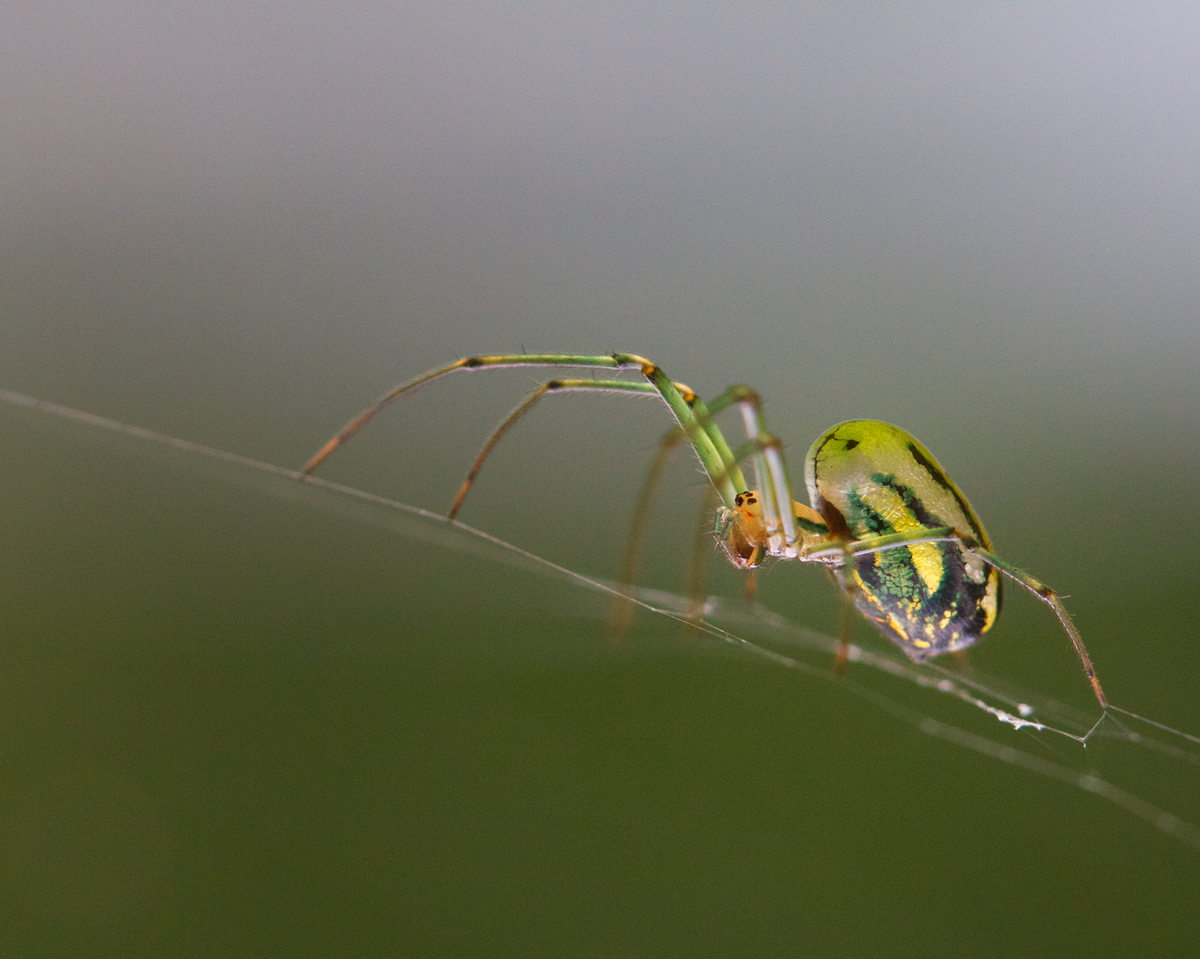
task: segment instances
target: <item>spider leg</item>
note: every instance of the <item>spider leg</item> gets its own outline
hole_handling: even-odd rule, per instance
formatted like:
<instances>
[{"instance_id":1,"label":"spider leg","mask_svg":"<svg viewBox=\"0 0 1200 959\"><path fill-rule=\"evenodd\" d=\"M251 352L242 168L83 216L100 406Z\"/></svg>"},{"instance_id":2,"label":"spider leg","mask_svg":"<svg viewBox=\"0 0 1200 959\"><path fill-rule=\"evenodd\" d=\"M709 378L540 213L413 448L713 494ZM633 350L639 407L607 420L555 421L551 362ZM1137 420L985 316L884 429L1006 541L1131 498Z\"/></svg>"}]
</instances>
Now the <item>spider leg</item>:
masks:
<instances>
[{"instance_id":1,"label":"spider leg","mask_svg":"<svg viewBox=\"0 0 1200 959\"><path fill-rule=\"evenodd\" d=\"M1070 638L1088 679L1101 706L1106 709L1109 704L1096 675L1094 667L1087 652L1080 634L1073 622L1070 615L1055 591L1027 573L986 550L974 545L967 545L967 548L1005 575L1019 584L1051 608Z\"/></svg>"},{"instance_id":2,"label":"spider leg","mask_svg":"<svg viewBox=\"0 0 1200 959\"><path fill-rule=\"evenodd\" d=\"M606 355L542 354L518 354L467 357L426 372L391 389L371 406L349 422L310 459L301 472L302 478L310 474L339 446L351 438L392 401L439 378L461 370L527 367L565 367L639 371L648 383L635 385L619 380L593 381L601 386L580 385L574 388L640 392L656 392L672 412L727 506L731 505L739 490L744 488L744 479L711 415L693 391L683 384L674 382L655 363L634 354L615 353ZM512 422L530 407L519 408L513 413ZM529 404L535 405L540 396Z\"/></svg>"},{"instance_id":3,"label":"spider leg","mask_svg":"<svg viewBox=\"0 0 1200 959\"><path fill-rule=\"evenodd\" d=\"M842 591L844 599L842 608L838 644L834 664L834 672L838 675L844 675L848 663L850 642L854 624L857 618L857 608L856 603L857 583L852 571L851 553L848 548L843 547L843 560Z\"/></svg>"},{"instance_id":4,"label":"spider leg","mask_svg":"<svg viewBox=\"0 0 1200 959\"><path fill-rule=\"evenodd\" d=\"M689 437L682 426L677 426L662 437L643 481L631 520L623 552L618 579L620 590L614 600L610 617L610 635L617 640L623 638L630 628L636 607L631 597L636 595L636 585L640 570L645 532L647 528L653 499L669 457ZM745 480L735 468L740 461L730 450L714 421L715 417L740 400L736 390L727 390L706 406L697 396L691 404L696 425L710 436L722 454L722 460L728 463L717 476L709 475L712 483L705 492L694 538L688 588L690 620L700 620L702 616L706 578L704 565L709 551L713 497L726 479L744 487ZM748 597L752 598L754 577L753 571L747 571Z\"/></svg>"},{"instance_id":5,"label":"spider leg","mask_svg":"<svg viewBox=\"0 0 1200 959\"><path fill-rule=\"evenodd\" d=\"M951 528L945 527L920 530L913 533L891 534L851 543L844 547L852 556L925 542L955 542L1024 588L1052 609L1071 641L1083 667L1085 673L1102 708L1107 709L1109 704L1100 684L1082 639L1068 612L1055 591L1024 571L1014 566L978 544L971 538ZM818 560L834 548L811 551L805 558Z\"/></svg>"},{"instance_id":6,"label":"spider leg","mask_svg":"<svg viewBox=\"0 0 1200 959\"><path fill-rule=\"evenodd\" d=\"M468 371L499 368L534 367L598 367L614 369L640 369L649 364L643 358L628 354L605 356L554 354L521 355L478 356L462 358L444 366L435 368L402 383L389 390L372 405L350 421L311 458L301 471L302 475L309 475L338 447L350 439L381 411L401 396L444 376L463 370Z\"/></svg>"},{"instance_id":7,"label":"spider leg","mask_svg":"<svg viewBox=\"0 0 1200 959\"><path fill-rule=\"evenodd\" d=\"M799 554L797 526L793 507L794 497L781 442L767 427L761 399L756 391L746 386L733 386L727 392L741 414L748 440L743 449L747 449L755 470L767 539L767 551L772 555L784 558L797 558ZM740 461L742 457L735 453L735 460Z\"/></svg>"},{"instance_id":8,"label":"spider leg","mask_svg":"<svg viewBox=\"0 0 1200 959\"><path fill-rule=\"evenodd\" d=\"M545 383L522 401L488 437L464 480L447 516L451 520L455 519L462 506L469 491L487 459L497 445L514 425L528 413L547 395L568 392L619 392L656 395L658 390L650 383L619 380L580 379L576 380L556 379Z\"/></svg>"},{"instance_id":9,"label":"spider leg","mask_svg":"<svg viewBox=\"0 0 1200 959\"><path fill-rule=\"evenodd\" d=\"M687 438L681 427L675 427L660 439L655 455L643 481L629 526L618 575L619 592L614 596L609 623L610 636L615 640L620 640L628 633L636 608L632 598L636 593L636 584L639 577L644 539L643 534L647 525L654 495L670 456Z\"/></svg>"},{"instance_id":10,"label":"spider leg","mask_svg":"<svg viewBox=\"0 0 1200 959\"><path fill-rule=\"evenodd\" d=\"M688 580L688 605L687 620L689 624L695 625L703 622L706 601L708 596L707 585L707 560L713 549L711 516L715 503L715 491L711 486L705 489L702 499L700 514L694 530Z\"/></svg>"}]
</instances>

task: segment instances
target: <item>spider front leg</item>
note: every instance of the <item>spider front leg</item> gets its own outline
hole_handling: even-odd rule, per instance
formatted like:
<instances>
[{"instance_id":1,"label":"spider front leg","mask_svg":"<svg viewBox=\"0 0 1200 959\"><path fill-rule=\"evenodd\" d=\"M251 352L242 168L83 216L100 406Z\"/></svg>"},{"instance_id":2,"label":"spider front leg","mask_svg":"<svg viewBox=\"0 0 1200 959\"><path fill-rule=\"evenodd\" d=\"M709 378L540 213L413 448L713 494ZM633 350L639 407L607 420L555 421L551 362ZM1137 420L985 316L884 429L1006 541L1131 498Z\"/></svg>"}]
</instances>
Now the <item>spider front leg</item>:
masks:
<instances>
[{"instance_id":1,"label":"spider front leg","mask_svg":"<svg viewBox=\"0 0 1200 959\"><path fill-rule=\"evenodd\" d=\"M472 472L476 474L490 451L509 428L536 404L546 393L573 390L616 392L656 393L668 406L725 503L730 504L744 481L728 447L703 404L691 389L673 381L654 363L635 354L616 353L599 355L565 354L517 354L467 357L426 372L391 389L374 404L349 422L311 458L301 471L301 478L308 476L339 446L351 438L389 404L408 393L455 372L520 367L583 367L616 370L637 370L645 379L644 383L615 380L552 380L520 405L490 437ZM459 507L464 491L460 490Z\"/></svg>"},{"instance_id":2,"label":"spider front leg","mask_svg":"<svg viewBox=\"0 0 1200 959\"><path fill-rule=\"evenodd\" d=\"M377 415L394 401L436 380L456 372L525 367L581 367L615 369L641 369L650 364L643 358L630 354L596 355L552 354L510 354L466 357L433 369L395 386L339 430L305 465L301 471L304 476L310 475L333 451L353 437Z\"/></svg>"}]
</instances>

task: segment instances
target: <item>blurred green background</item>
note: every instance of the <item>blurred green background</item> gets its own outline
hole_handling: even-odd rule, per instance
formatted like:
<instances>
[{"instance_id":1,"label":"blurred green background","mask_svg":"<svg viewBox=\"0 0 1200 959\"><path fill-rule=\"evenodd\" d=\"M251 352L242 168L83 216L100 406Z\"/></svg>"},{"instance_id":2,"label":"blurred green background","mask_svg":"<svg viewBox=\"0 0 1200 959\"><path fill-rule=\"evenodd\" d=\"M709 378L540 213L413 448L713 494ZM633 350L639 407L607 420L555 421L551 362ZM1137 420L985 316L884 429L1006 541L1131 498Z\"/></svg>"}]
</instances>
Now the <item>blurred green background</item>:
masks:
<instances>
[{"instance_id":1,"label":"blurred green background","mask_svg":"<svg viewBox=\"0 0 1200 959\"><path fill-rule=\"evenodd\" d=\"M829 424L859 416L897 422L931 448L983 516L1001 554L1065 592L1111 700L1163 722L1199 733L1200 465L1200 14L1174 4L375 4L295 7L214 3L185 8L133 4L6 6L0 25L0 386L271 462L298 467L346 419L396 381L471 352L630 350L650 357L706 396L739 381L757 386L794 462ZM406 532L367 508L6 406L0 409L0 936L11 956L354 956L1195 955L1200 854L1096 797L921 735L835 685L683 642L674 624L643 616L628 647L608 646L597 596ZM493 456L461 518L573 570L612 577L642 472L669 418L655 402L566 396L546 402ZM443 511L485 434L539 379L518 371L451 378L394 409L322 468L324 476ZM1096 705L1050 612L1012 592L1004 618L971 658L978 668L1091 711ZM1102 741L1087 751L1012 733L1020 749L1104 776L1124 775L1140 797L1193 822L1200 820L1197 764ZM647 553L649 585L681 589L701 485L684 457L668 475ZM808 627L834 630L838 602L817 571L778 565L762 577L765 602ZM713 570L717 588L736 596L733 572Z\"/></svg>"}]
</instances>

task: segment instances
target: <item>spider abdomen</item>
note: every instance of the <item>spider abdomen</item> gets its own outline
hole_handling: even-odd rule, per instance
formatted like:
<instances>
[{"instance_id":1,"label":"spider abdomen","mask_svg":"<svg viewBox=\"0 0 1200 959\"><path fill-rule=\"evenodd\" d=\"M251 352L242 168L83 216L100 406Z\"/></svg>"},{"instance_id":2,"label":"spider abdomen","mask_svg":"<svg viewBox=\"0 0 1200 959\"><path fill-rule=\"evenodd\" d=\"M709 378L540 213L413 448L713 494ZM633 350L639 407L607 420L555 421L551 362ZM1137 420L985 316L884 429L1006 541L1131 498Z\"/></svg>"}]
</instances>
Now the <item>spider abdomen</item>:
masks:
<instances>
[{"instance_id":1,"label":"spider abdomen","mask_svg":"<svg viewBox=\"0 0 1200 959\"><path fill-rule=\"evenodd\" d=\"M879 421L849 421L829 429L811 446L806 463L806 480L812 506L823 516L832 534L853 542L897 534L919 535L923 530L952 529L966 540L990 550L991 541L974 511L929 452L909 433ZM951 541L912 543L854 556L852 582L847 582L847 570L837 569L842 588L852 590L857 608L915 661L971 646L993 625L1000 609L1001 585L997 570L971 551Z\"/></svg>"}]
</instances>

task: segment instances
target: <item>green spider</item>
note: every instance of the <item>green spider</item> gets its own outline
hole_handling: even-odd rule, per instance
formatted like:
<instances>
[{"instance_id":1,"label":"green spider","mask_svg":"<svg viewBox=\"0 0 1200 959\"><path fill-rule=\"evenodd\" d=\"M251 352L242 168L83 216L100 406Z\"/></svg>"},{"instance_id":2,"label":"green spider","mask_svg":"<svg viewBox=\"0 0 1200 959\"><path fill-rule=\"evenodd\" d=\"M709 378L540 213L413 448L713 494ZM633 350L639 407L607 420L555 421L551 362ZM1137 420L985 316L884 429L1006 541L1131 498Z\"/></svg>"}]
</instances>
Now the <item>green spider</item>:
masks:
<instances>
[{"instance_id":1,"label":"green spider","mask_svg":"<svg viewBox=\"0 0 1200 959\"><path fill-rule=\"evenodd\" d=\"M639 371L644 379L550 379L515 408L486 441L447 515L454 520L487 457L511 427L548 394L574 391L658 394L678 421L678 432L664 440L664 449L683 438L693 447L720 501L715 532L720 545L733 565L751 571L767 557L821 563L832 571L849 602L915 662L970 647L994 625L1001 605L1001 573L1018 583L1052 608L1071 640L1101 707L1109 706L1078 631L1054 590L992 553L992 543L972 507L929 452L906 431L875 420L848 421L826 431L810 447L804 468L811 507L795 501L780 440L767 429L759 395L747 386L732 386L707 406L687 385L670 380L657 365L638 355L506 355L463 358L398 385L340 430L302 469L306 476L394 399L436 379L461 370L524 367L564 367ZM748 440L735 450L730 447L715 422L714 416L734 406L739 411ZM739 464L750 460L758 488L749 488ZM845 629L837 667L845 665Z\"/></svg>"}]
</instances>

